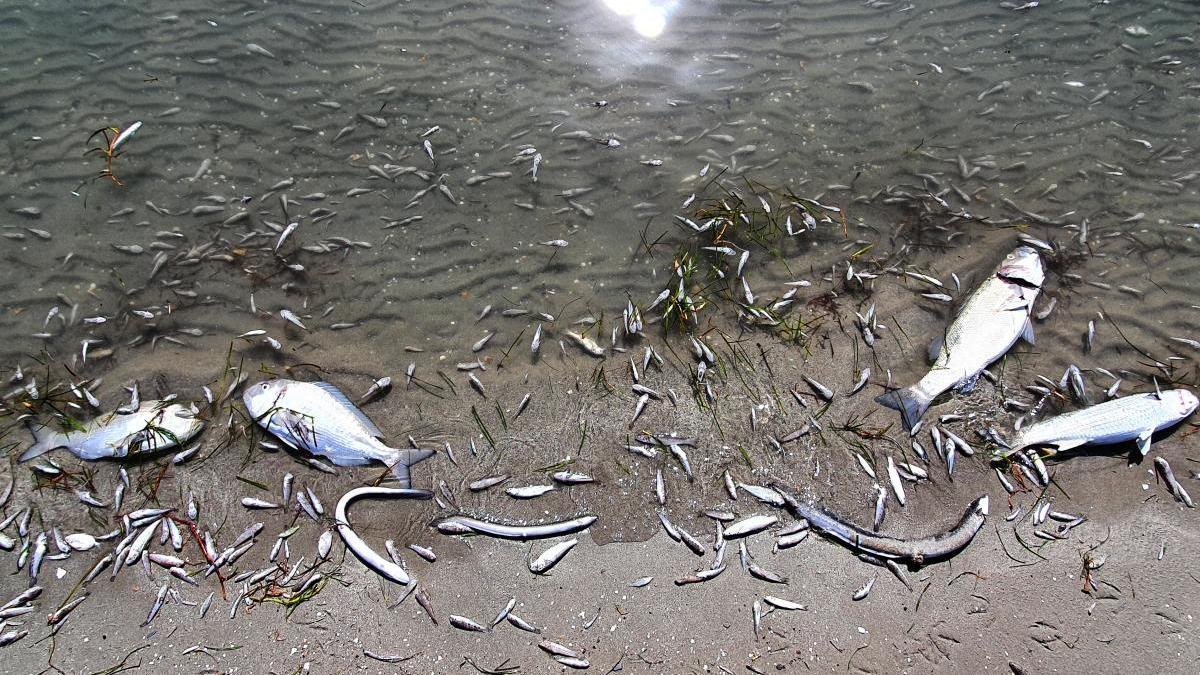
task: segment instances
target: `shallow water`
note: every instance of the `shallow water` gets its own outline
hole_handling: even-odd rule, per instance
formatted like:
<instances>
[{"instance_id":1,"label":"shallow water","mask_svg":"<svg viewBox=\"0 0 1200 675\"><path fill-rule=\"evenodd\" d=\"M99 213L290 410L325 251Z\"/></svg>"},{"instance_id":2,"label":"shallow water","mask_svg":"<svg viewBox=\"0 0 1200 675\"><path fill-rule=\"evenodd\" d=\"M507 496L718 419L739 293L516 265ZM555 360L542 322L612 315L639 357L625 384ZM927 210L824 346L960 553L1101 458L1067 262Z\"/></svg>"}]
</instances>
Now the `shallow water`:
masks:
<instances>
[{"instance_id":1,"label":"shallow water","mask_svg":"<svg viewBox=\"0 0 1200 675\"><path fill-rule=\"evenodd\" d=\"M5 8L0 26L6 94L0 125L8 150L1 169L0 366L8 379L4 443L23 451L21 385L103 378L92 390L107 410L129 400L121 385L203 402L202 385L220 394L234 365L255 379L271 374L330 380L356 398L376 377L392 376L394 391L363 408L390 437L453 450L413 469L418 486L446 485L441 505L361 504L353 518L366 537L445 546L452 566L501 575L520 594L520 557L489 569L470 548L435 535L426 523L455 508L515 521L545 521L582 512L597 513L596 543L643 541L629 554L643 569L662 548L654 472L666 474L670 518L700 536L712 533L704 509L729 507L720 476L728 469L747 482L784 481L863 524L871 521L875 491L853 456L911 455L894 413L871 402L888 385L908 384L925 373L925 345L942 331L953 305L920 296L937 291L962 299L1024 235L1055 245L1039 310L1056 301L1031 347L1020 346L970 395L954 396L929 414L967 414L960 435L990 423L1007 433L1017 418L1003 401L1034 398L1024 387L1078 364L1096 401L1119 376L1123 393L1197 383L1196 338L1198 202L1194 123L1200 91L1190 3L1048 4L1014 10L1002 3L678 3L661 5L661 35L653 15L623 16L613 3L227 3L218 6L32 3ZM251 519L266 519L269 542L292 516L247 514L236 498L268 495L289 470L326 500L380 475L370 468L321 474L287 453L263 451L234 407L216 406L196 460L175 466L160 456L130 466L141 502L181 506L191 492L228 541ZM756 223L794 218L799 235L730 233L728 240L746 249L745 286L761 300L797 290L787 321L803 321L799 337L738 323L737 256L724 260L675 216L699 221L737 194ZM613 336L628 302L643 308L674 281L672 264L685 250L724 268L725 281L703 271L691 292L711 299L695 328L719 354L711 402L695 383L690 341L645 310L646 336ZM888 511L893 533L927 533L982 493L1007 506L983 456ZM1153 478L1102 455L1055 464L1060 482L1080 481L1117 518ZM13 465L17 488L7 513L35 502L45 527L111 529L110 512L83 513L70 491L38 490L26 465ZM465 484L493 472L513 476L505 486L540 482L559 464L594 475L600 482L516 504L499 490L471 494ZM620 448L641 430L699 436L693 481L670 459L646 460ZM664 365L642 373L646 386L677 392L678 404L652 402L634 424L628 360L640 363L646 345L663 354ZM799 375L815 376L839 394L819 418L828 428L777 449L767 440L798 429L819 405ZM144 123L111 164L120 185L102 176L94 129ZM1197 447L1186 427L1155 445L1186 478ZM829 220L804 230L792 196L820 201ZM565 337L567 330L583 331L608 349L605 359L589 358ZM874 306L881 325L874 349L864 344L854 320ZM111 495L117 468L103 462L86 484L98 495ZM711 663L670 640L657 654L670 662ZM586 545L570 556L606 566L623 554ZM735 614L742 653L748 609L714 603L707 611ZM598 640L590 647L615 659L640 643ZM1150 517L1185 531L1167 496ZM478 360L483 396L454 365ZM38 627L13 649L39 661ZM907 662L886 652L867 658L888 671ZM453 636L423 657L461 655ZM904 269L936 276L944 290L901 275ZM864 367L873 370L866 390L846 397ZM157 582L129 610L140 622ZM236 335L260 329L281 348ZM1062 546L1063 569L1079 566L1075 550ZM311 557L314 525L295 546ZM61 562L74 579L93 563ZM857 578L829 602L847 605ZM538 325L544 333L540 356L529 352ZM283 308L297 314L305 329L281 319ZM514 411L525 393L534 401L519 418ZM993 656L975 642L972 663ZM53 460L78 468L62 450Z\"/></svg>"}]
</instances>

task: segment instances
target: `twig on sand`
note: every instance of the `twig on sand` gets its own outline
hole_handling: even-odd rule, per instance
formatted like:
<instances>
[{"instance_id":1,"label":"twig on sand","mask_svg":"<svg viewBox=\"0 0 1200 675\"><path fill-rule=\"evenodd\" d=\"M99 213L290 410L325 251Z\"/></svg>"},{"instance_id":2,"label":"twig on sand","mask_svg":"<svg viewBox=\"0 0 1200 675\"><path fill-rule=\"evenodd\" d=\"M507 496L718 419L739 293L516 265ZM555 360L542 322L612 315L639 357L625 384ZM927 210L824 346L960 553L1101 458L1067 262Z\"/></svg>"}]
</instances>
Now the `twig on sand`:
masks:
<instances>
[{"instance_id":1,"label":"twig on sand","mask_svg":"<svg viewBox=\"0 0 1200 675\"><path fill-rule=\"evenodd\" d=\"M112 667L94 672L90 675L115 675L118 673L139 668L142 664L140 660L135 664L129 664L128 661L133 655L142 650L152 646L149 642L133 649L124 655L120 661Z\"/></svg>"},{"instance_id":2,"label":"twig on sand","mask_svg":"<svg viewBox=\"0 0 1200 675\"><path fill-rule=\"evenodd\" d=\"M506 659L493 669L482 667L469 657L463 656L464 662L460 666L460 670L463 665L470 665L477 671L486 675L509 675L520 671L520 666L514 665L509 665L509 659Z\"/></svg>"}]
</instances>

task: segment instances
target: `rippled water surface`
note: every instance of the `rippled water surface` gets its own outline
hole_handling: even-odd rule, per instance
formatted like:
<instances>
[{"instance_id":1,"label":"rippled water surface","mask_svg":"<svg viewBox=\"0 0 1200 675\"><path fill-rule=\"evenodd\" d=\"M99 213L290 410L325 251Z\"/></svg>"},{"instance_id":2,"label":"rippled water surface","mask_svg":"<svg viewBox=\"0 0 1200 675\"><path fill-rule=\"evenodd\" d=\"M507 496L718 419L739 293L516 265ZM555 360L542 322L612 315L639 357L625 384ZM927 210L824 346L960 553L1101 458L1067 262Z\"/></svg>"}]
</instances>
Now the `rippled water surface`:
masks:
<instances>
[{"instance_id":1,"label":"rippled water surface","mask_svg":"<svg viewBox=\"0 0 1200 675\"><path fill-rule=\"evenodd\" d=\"M483 668L562 669L534 646L539 638L503 624L481 637L446 626L449 613L489 621L510 596L547 637L586 652L594 670L618 663L631 672L764 672L777 669L1069 669L1113 646L1123 667L1173 669L1196 658L1195 526L1144 462L1129 467L1123 448L1053 463L1055 508L1089 518L1065 540L1037 540L1026 516L1003 522L1011 506L1033 509L1041 490L1006 494L982 453L912 489L905 508L890 500L885 530L898 537L946 529L971 499L991 495L990 521L962 561L912 572L906 583L827 544L789 558L765 539L745 553L792 578L772 585L732 568L716 582L676 587L669 581L713 562L713 509L751 515L769 507L727 496L722 476L762 485L778 479L859 523L871 523L877 490L854 456L884 473L887 458L919 462L897 416L871 399L926 373L925 352L964 298L1021 239L1039 246L1049 272L1035 311L1036 346L1018 345L973 392L940 400L928 417L985 446L977 431L993 426L1006 436L1031 404L1037 414L1078 407L1065 386L1038 404L1038 387L1078 365L1089 400L1169 386L1197 388L1199 194L1195 128L1200 100L1195 6L1187 2L574 2L17 3L0 8L3 156L0 160L0 369L4 377L3 437L15 490L4 507L14 568L40 532L111 532L130 509L199 503L196 536L215 531L220 551L252 522L266 522L260 542L217 584L196 541L181 552L198 588L148 566L98 583L56 636L50 662L74 673L108 668L139 643L145 668L394 672L362 651L413 655L412 672L451 672L470 659ZM412 473L437 499L416 504L365 503L355 509L355 528L379 550L392 538L434 602L435 627L401 588L381 582L336 543L322 590L287 617L267 600L291 597L283 575L334 523L314 523L296 509L247 512L238 498L277 499L285 472L332 504L347 490L379 478L383 467L320 471L253 432L233 385L274 376L330 381L356 399L379 377L392 377L391 393L363 407L397 448L412 442L441 451ZM88 417L121 405L136 381L142 397L196 401L208 425L195 454L173 463L174 451L126 464L80 462L63 450L44 456L65 473L49 477L14 460L30 443L29 418ZM600 520L551 578L529 575L526 561L546 548L441 536L428 523L456 511L513 522L545 522L589 512ZM45 667L44 616L84 592L76 583L123 536L44 564L36 612L9 618L18 673ZM640 431L697 437L688 475L668 451L650 459L624 449ZM1190 421L1153 446L1190 488L1200 458ZM232 576L265 567L278 532L302 524L247 614ZM523 503L502 488L539 483L566 468L598 479ZM1103 540L1108 587L1080 595L1080 563ZM703 561L664 536L660 514L704 540ZM810 612L775 612L754 626L762 594L797 598ZM237 628L279 623L279 642L252 644ZM702 337L718 358L700 379L691 337ZM639 418L632 377L676 401L650 399ZM110 508L121 465L133 479L118 514ZM27 587L24 560L2 587L5 601ZM170 592L161 617L138 628L164 583ZM487 475L510 475L509 483L477 493L468 484ZM433 566L403 547L410 541L437 550ZM192 605L215 590L217 601L203 622ZM699 310L680 326L679 288ZM107 162L107 141L141 123ZM874 574L879 584L862 603L849 597ZM604 356L588 356L570 333L596 341ZM835 390L827 407L802 374ZM85 508L77 493L88 490L110 506ZM645 329L628 331L628 310L640 312ZM1054 610L1032 609L1054 585ZM182 656L188 646L241 646ZM628 582L657 577L641 596ZM1132 616L1147 626L1123 637ZM398 627L381 641L379 622Z\"/></svg>"}]
</instances>

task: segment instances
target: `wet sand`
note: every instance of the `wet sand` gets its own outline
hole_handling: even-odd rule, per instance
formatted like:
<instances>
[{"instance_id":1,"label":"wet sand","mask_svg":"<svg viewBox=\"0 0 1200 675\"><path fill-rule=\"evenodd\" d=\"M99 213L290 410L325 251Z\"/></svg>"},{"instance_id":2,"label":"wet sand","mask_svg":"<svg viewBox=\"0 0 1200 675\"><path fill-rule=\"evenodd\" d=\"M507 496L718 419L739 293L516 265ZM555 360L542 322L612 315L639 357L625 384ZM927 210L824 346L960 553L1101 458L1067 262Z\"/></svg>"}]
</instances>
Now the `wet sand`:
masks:
<instances>
[{"instance_id":1,"label":"wet sand","mask_svg":"<svg viewBox=\"0 0 1200 675\"><path fill-rule=\"evenodd\" d=\"M189 603L217 593L208 617L172 601L149 626L140 627L166 575L133 566L88 585L89 596L50 640L44 619L111 545L43 565L37 611L16 619L30 635L5 649L1 672L93 672L125 662L144 671L470 672L513 664L526 673L563 670L535 645L542 636L583 651L593 672L970 671L1183 671L1198 658L1195 518L1154 478L1151 460L1129 465L1128 446L1051 459L1053 508L1087 518L1061 542L1037 540L1026 515L1008 524L1009 505L1029 511L1038 493L1005 494L983 453L959 459L951 482L935 459L930 482L908 487L908 507L889 501L883 532L902 537L945 530L978 495L989 495L992 514L970 547L952 560L905 573L909 585L818 536L776 553L767 533L749 538L749 553L788 584L751 579L730 545L721 576L681 588L672 581L712 562L664 536L654 491L655 470L665 473L668 518L711 545L710 509L786 515L743 494L732 503L720 480L725 470L749 484L780 480L864 527L873 519L875 489L853 455L863 451L880 472L889 453L912 455L896 414L871 401L888 383L909 384L925 372L924 353L952 312L900 269L962 279L958 300L1025 234L1061 245L1037 308L1056 301L1033 346L1019 345L971 395L956 395L928 413L967 416L946 426L970 441L985 423L1008 433L1016 418L1002 403L1077 363L1097 401L1117 373L1124 393L1153 390L1155 378L1197 388L1196 350L1170 337L1196 338L1196 204L1188 121L1196 96L1193 36L1179 28L1190 7L1039 7L1028 13L963 2L916 8L764 3L680 7L658 40L644 40L601 3L435 7L388 4L343 8L303 3L208 12L199 6L141 13L119 5L14 7L3 27L16 47L0 58L13 80L1 125L9 147L0 185L5 201L0 362L7 380L19 363L28 378L104 378L95 392L106 410L128 401L121 385L202 402L202 385L219 392L227 361L258 379L272 374L331 381L354 397L386 374L394 391L363 408L393 442L452 447L414 469L414 485L450 494L447 504L358 502L351 511L356 529L379 550L391 538L434 606L438 626L400 589L369 572L335 540L327 585L291 613L269 601L229 614L238 586L211 578L172 587ZM698 330L718 354L712 406L697 404L688 339L655 326L595 360L564 339L582 316L604 320L588 330L605 346L628 298L644 308L671 280L671 258L705 243L673 219L713 205L731 190L764 194L779 209L787 191L842 208L847 218L752 250L745 279L759 297L777 297L803 279L792 314L806 325L801 344L735 322L740 283L716 286ZM201 522L224 545L254 521L266 527L236 571L264 568L276 534L297 522L290 558L311 560L322 525L295 513L247 512L239 497L277 498L285 471L318 493L328 513L344 491L380 477L376 468L321 473L245 432L238 408L218 409L194 459L168 467L169 455L132 464L126 507L199 505ZM428 523L453 510L516 522L544 522L588 512L600 519L547 577L530 574L527 561L550 546L442 536ZM5 514L36 505L33 530L107 532L120 522L107 509L85 510L70 489L34 488L33 472L15 462L28 438L11 406L1 420L16 487ZM126 187L89 179L104 163L81 152L92 129L146 121L113 168ZM634 431L696 435L692 482L667 454L651 461L622 449ZM633 426L629 366L648 344L666 359L642 383L678 393L678 405L653 401ZM1154 444L1190 489L1199 456L1194 418ZM502 488L543 482L563 462L598 481L517 503ZM447 626L450 613L488 623L511 597L541 637L504 624L477 636ZM795 431L819 406L802 373L837 391L816 432L776 450L766 437ZM117 465L83 466L61 450L50 456L101 498L111 498ZM807 611L772 611L755 632L751 605L766 594L803 603ZM873 350L862 343L854 319L873 305L883 324ZM539 358L529 355L535 315L501 316L513 306L548 314ZM476 495L465 484L494 472L513 476L504 485ZM1087 551L1104 560L1087 595L1080 576ZM485 399L454 366L478 358ZM527 143L545 157L534 183L528 158L509 163ZM23 570L0 580L4 601L28 585ZM264 328L283 348L233 338ZM277 257L271 250L286 222L300 223ZM440 558L429 565L403 545L429 545ZM873 373L864 391L845 396L865 366ZM415 167L384 180L369 166ZM278 317L284 307L302 316L303 331ZM847 265L878 279L847 282ZM413 658L388 665L364 651ZM478 355L469 347L490 331L497 334ZM1092 350L1082 344L1089 320L1096 326ZM877 575L866 600L850 596ZM193 542L180 554L202 567ZM168 262L150 279L156 252ZM537 244L563 237L565 250Z\"/></svg>"}]
</instances>

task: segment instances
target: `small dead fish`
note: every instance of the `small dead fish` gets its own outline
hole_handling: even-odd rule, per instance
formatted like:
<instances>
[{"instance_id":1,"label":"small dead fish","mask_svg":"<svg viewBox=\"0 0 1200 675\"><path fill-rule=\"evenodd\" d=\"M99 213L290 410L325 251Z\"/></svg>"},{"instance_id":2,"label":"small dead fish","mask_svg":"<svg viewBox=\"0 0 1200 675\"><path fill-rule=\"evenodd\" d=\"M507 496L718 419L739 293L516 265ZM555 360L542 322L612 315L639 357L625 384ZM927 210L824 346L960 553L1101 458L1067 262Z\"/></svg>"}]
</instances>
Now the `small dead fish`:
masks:
<instances>
[{"instance_id":1,"label":"small dead fish","mask_svg":"<svg viewBox=\"0 0 1200 675\"><path fill-rule=\"evenodd\" d=\"M834 395L833 391L817 381L807 376L801 376L805 381L814 391L819 396L826 401L830 401L833 399Z\"/></svg>"},{"instance_id":2,"label":"small dead fish","mask_svg":"<svg viewBox=\"0 0 1200 675\"><path fill-rule=\"evenodd\" d=\"M878 577L873 577L869 580L853 594L852 599L855 601L859 601L865 599L870 592L877 578Z\"/></svg>"},{"instance_id":3,"label":"small dead fish","mask_svg":"<svg viewBox=\"0 0 1200 675\"><path fill-rule=\"evenodd\" d=\"M535 574L545 574L562 560L570 550L574 548L578 543L578 539L572 539L552 546L531 562L529 566L531 572Z\"/></svg>"},{"instance_id":4,"label":"small dead fish","mask_svg":"<svg viewBox=\"0 0 1200 675\"><path fill-rule=\"evenodd\" d=\"M514 419L520 416L525 410L531 401L532 396L531 393L526 393L516 408L514 415Z\"/></svg>"},{"instance_id":5,"label":"small dead fish","mask_svg":"<svg viewBox=\"0 0 1200 675\"><path fill-rule=\"evenodd\" d=\"M1194 508L1193 502L1190 496L1184 487L1179 483L1174 474L1166 459L1160 456L1155 459L1155 466L1158 473L1177 500L1183 503L1189 508Z\"/></svg>"},{"instance_id":6,"label":"small dead fish","mask_svg":"<svg viewBox=\"0 0 1200 675\"><path fill-rule=\"evenodd\" d=\"M511 497L518 499L532 499L543 495L549 492L558 490L553 485L532 485L528 486L507 488L505 492Z\"/></svg>"},{"instance_id":7,"label":"small dead fish","mask_svg":"<svg viewBox=\"0 0 1200 675\"><path fill-rule=\"evenodd\" d=\"M740 483L738 487L750 494L760 501L771 505L780 507L784 506L785 502L782 496L775 490L766 487L744 483Z\"/></svg>"},{"instance_id":8,"label":"small dead fish","mask_svg":"<svg viewBox=\"0 0 1200 675\"><path fill-rule=\"evenodd\" d=\"M770 527L778 522L778 517L771 515L759 515L752 516L736 522L724 529L723 537L729 539L748 536L762 531Z\"/></svg>"},{"instance_id":9,"label":"small dead fish","mask_svg":"<svg viewBox=\"0 0 1200 675\"><path fill-rule=\"evenodd\" d=\"M890 483L897 500L901 506L906 506L906 498L901 480L894 461L893 457L889 455L887 459L887 469Z\"/></svg>"},{"instance_id":10,"label":"small dead fish","mask_svg":"<svg viewBox=\"0 0 1200 675\"><path fill-rule=\"evenodd\" d=\"M471 348L473 352L477 352L481 351L492 338L496 334L493 332L487 334L482 338L473 344Z\"/></svg>"},{"instance_id":11,"label":"small dead fish","mask_svg":"<svg viewBox=\"0 0 1200 675\"><path fill-rule=\"evenodd\" d=\"M410 543L408 548L413 551L419 556L425 560L432 563L437 561L437 556L432 550L414 543Z\"/></svg>"},{"instance_id":12,"label":"small dead fish","mask_svg":"<svg viewBox=\"0 0 1200 675\"><path fill-rule=\"evenodd\" d=\"M306 326L302 323L297 315L287 309L280 309L279 314L282 318L304 330L308 330Z\"/></svg>"},{"instance_id":13,"label":"small dead fish","mask_svg":"<svg viewBox=\"0 0 1200 675\"><path fill-rule=\"evenodd\" d=\"M360 405L373 400L377 397L386 393L391 387L391 377L384 377L374 381L368 389L360 398L358 402ZM411 373L408 378L411 380Z\"/></svg>"},{"instance_id":14,"label":"small dead fish","mask_svg":"<svg viewBox=\"0 0 1200 675\"><path fill-rule=\"evenodd\" d=\"M594 482L595 479L589 475L575 472L559 471L552 475L553 479L561 483L571 485L589 483Z\"/></svg>"},{"instance_id":15,"label":"small dead fish","mask_svg":"<svg viewBox=\"0 0 1200 675\"><path fill-rule=\"evenodd\" d=\"M461 630L472 632L487 632L488 629L468 618L457 615L450 615L449 621L452 626Z\"/></svg>"},{"instance_id":16,"label":"small dead fish","mask_svg":"<svg viewBox=\"0 0 1200 675\"><path fill-rule=\"evenodd\" d=\"M807 606L787 600L772 596L763 596L763 602L777 609L792 611L807 611Z\"/></svg>"},{"instance_id":17,"label":"small dead fish","mask_svg":"<svg viewBox=\"0 0 1200 675\"><path fill-rule=\"evenodd\" d=\"M846 395L851 396L855 394L863 388L869 380L871 372L870 368L864 368L861 373L858 380L852 388Z\"/></svg>"},{"instance_id":18,"label":"small dead fish","mask_svg":"<svg viewBox=\"0 0 1200 675\"><path fill-rule=\"evenodd\" d=\"M143 627L149 625L157 615L161 609L165 601L166 596L169 589L169 585L164 584L159 590L155 601L145 621L141 624Z\"/></svg>"},{"instance_id":19,"label":"small dead fish","mask_svg":"<svg viewBox=\"0 0 1200 675\"><path fill-rule=\"evenodd\" d=\"M246 50L251 53L273 59L277 58L273 53L261 46L255 43L247 43L245 46Z\"/></svg>"},{"instance_id":20,"label":"small dead fish","mask_svg":"<svg viewBox=\"0 0 1200 675\"><path fill-rule=\"evenodd\" d=\"M564 333L589 355L596 357L603 357L605 354L605 350L591 338L582 335L569 330Z\"/></svg>"},{"instance_id":21,"label":"small dead fish","mask_svg":"<svg viewBox=\"0 0 1200 675\"><path fill-rule=\"evenodd\" d=\"M637 420L641 415L650 399L649 394L643 394L638 400L636 406L634 415L628 426L631 430L632 429Z\"/></svg>"},{"instance_id":22,"label":"small dead fish","mask_svg":"<svg viewBox=\"0 0 1200 675\"><path fill-rule=\"evenodd\" d=\"M691 465L687 455L679 445L671 444L673 445L668 446L671 453L680 463L684 469L688 480L693 481L693 474Z\"/></svg>"},{"instance_id":23,"label":"small dead fish","mask_svg":"<svg viewBox=\"0 0 1200 675\"><path fill-rule=\"evenodd\" d=\"M541 343L542 325L538 324L531 342L531 353L535 355L539 353Z\"/></svg>"},{"instance_id":24,"label":"small dead fish","mask_svg":"<svg viewBox=\"0 0 1200 675\"><path fill-rule=\"evenodd\" d=\"M787 578L763 568L756 563L750 562L747 566L747 572L752 576L756 578L770 583L787 584Z\"/></svg>"}]
</instances>

